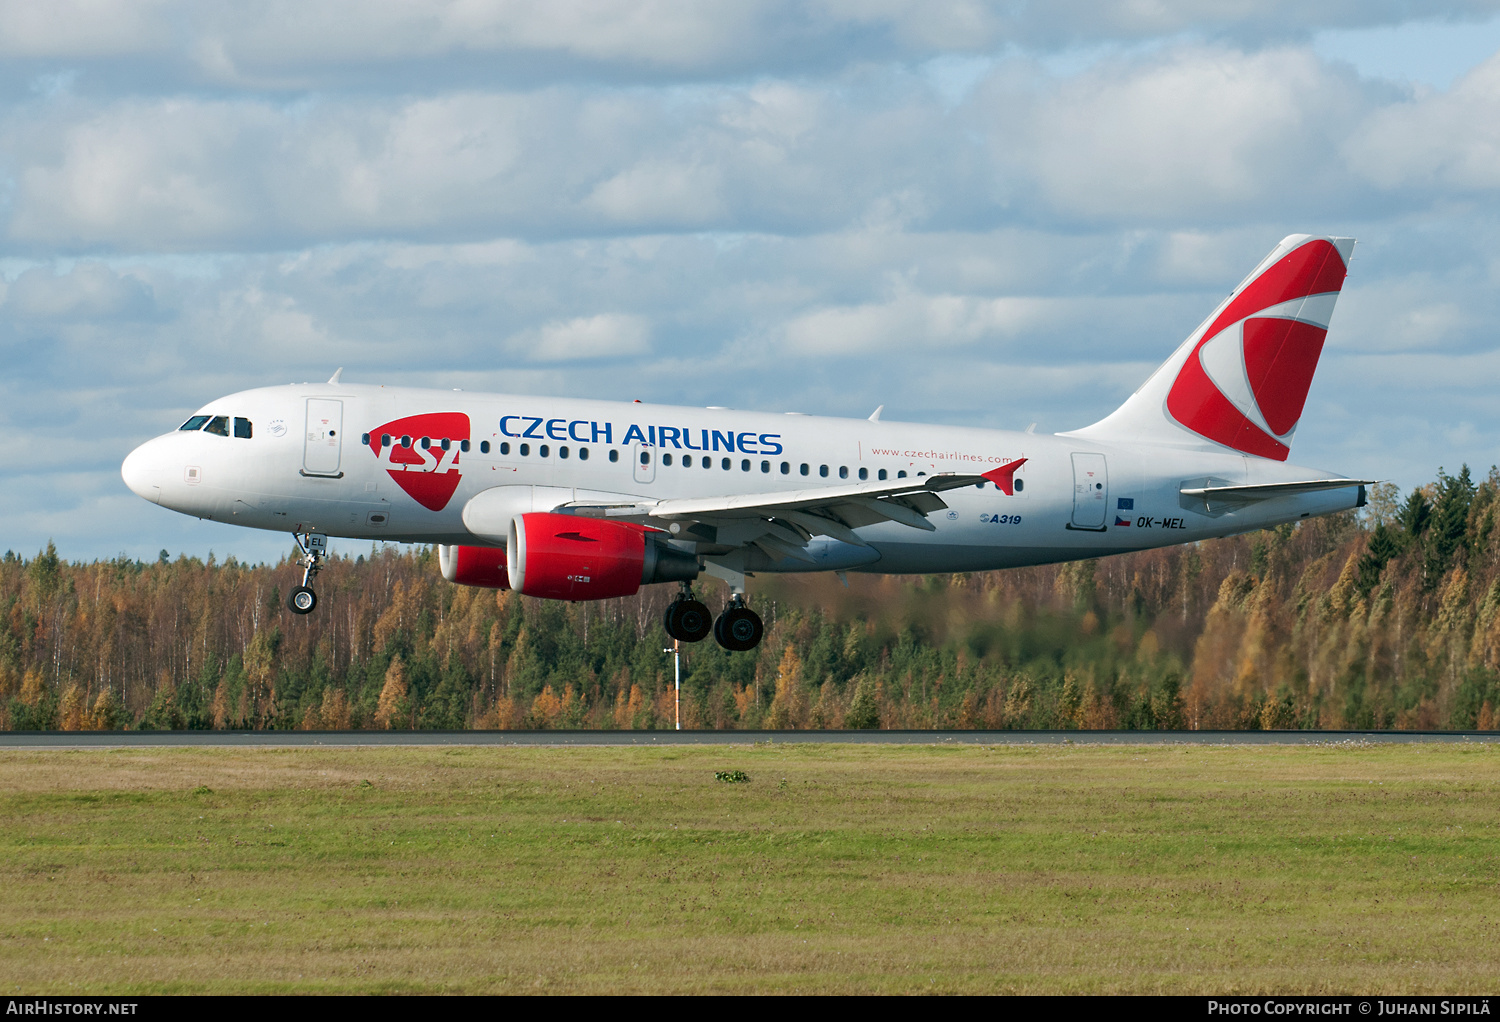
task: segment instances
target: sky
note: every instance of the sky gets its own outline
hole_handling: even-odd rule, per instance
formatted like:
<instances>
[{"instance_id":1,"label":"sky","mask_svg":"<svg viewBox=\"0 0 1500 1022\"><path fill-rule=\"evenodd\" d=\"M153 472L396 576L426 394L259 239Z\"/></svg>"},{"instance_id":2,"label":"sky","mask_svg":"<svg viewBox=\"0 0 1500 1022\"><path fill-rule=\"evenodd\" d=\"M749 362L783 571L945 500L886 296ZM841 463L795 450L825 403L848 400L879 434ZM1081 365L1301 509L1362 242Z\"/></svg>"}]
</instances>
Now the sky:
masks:
<instances>
[{"instance_id":1,"label":"sky","mask_svg":"<svg viewBox=\"0 0 1500 1022\"><path fill-rule=\"evenodd\" d=\"M52 539L68 559L192 555L276 560L288 537L188 519L135 498L118 476L128 450L225 392L343 374L350 381L861 416L884 404L884 419L1054 431L1083 427L1111 412L1285 234L1354 235L1358 246L1291 455L1296 463L1413 487L1466 463L1482 476L1500 457L1500 3L1475 0L1152 0L1135 3L907 0L462 0L452 2L0 0L0 546L30 556Z\"/></svg>"}]
</instances>

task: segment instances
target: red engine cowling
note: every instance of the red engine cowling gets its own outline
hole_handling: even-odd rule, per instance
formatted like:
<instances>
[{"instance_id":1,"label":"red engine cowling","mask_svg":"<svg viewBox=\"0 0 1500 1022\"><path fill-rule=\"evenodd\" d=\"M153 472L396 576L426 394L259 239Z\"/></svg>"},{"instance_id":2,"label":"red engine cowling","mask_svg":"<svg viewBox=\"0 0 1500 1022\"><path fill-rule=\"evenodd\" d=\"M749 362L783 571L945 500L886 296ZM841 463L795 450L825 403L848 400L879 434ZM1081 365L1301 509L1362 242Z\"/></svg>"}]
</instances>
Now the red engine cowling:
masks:
<instances>
[{"instance_id":1,"label":"red engine cowling","mask_svg":"<svg viewBox=\"0 0 1500 1022\"><path fill-rule=\"evenodd\" d=\"M506 559L508 577L514 589L529 596L575 601L606 599L634 594L643 583L692 579L698 575L697 557L655 541L644 527L599 519L546 512L517 515L511 523Z\"/></svg>"},{"instance_id":2,"label":"red engine cowling","mask_svg":"<svg viewBox=\"0 0 1500 1022\"><path fill-rule=\"evenodd\" d=\"M444 578L457 584L503 590L510 588L506 565L506 551L501 548L462 546L439 546L440 569Z\"/></svg>"}]
</instances>

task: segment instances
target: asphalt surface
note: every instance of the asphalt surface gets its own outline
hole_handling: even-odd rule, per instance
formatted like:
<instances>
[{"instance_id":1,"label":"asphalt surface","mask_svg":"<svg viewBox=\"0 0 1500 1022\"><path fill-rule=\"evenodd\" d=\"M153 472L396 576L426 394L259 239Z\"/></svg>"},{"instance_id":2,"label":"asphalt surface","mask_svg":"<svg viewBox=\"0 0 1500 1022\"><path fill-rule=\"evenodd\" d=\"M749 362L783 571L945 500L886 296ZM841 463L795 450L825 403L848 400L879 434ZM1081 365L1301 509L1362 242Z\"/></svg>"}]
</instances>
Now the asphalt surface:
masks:
<instances>
[{"instance_id":1,"label":"asphalt surface","mask_svg":"<svg viewBox=\"0 0 1500 1022\"><path fill-rule=\"evenodd\" d=\"M882 730L872 731L444 731L323 732L307 731L39 732L0 732L0 749L35 748L72 749L136 747L300 747L475 746L607 746L730 745L751 743L942 744L1016 745L1039 744L1148 745L1308 745L1338 743L1500 743L1500 732L1370 731L946 731Z\"/></svg>"}]
</instances>

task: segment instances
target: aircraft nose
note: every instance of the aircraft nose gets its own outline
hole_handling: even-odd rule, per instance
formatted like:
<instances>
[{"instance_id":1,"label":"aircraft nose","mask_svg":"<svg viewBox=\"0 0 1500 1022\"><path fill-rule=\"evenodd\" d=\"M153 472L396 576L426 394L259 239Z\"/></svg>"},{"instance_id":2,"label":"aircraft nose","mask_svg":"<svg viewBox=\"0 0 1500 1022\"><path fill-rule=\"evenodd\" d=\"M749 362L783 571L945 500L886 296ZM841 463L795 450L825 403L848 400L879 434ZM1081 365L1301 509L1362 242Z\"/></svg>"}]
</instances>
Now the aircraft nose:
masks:
<instances>
[{"instance_id":1,"label":"aircraft nose","mask_svg":"<svg viewBox=\"0 0 1500 1022\"><path fill-rule=\"evenodd\" d=\"M121 474L124 481L131 490L142 498L159 503L161 494L160 483L160 475L152 447L154 442L148 442L133 450L122 463Z\"/></svg>"}]
</instances>

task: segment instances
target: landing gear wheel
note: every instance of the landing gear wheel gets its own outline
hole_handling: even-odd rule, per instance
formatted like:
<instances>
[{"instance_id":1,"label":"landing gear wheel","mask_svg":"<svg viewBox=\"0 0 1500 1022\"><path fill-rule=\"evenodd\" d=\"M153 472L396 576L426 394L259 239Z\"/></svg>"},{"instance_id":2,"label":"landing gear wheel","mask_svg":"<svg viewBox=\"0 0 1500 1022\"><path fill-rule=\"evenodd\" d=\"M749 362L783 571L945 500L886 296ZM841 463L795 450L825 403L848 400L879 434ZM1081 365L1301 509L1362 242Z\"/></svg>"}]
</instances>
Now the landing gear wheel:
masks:
<instances>
[{"instance_id":1,"label":"landing gear wheel","mask_svg":"<svg viewBox=\"0 0 1500 1022\"><path fill-rule=\"evenodd\" d=\"M760 617L748 608L741 605L729 607L716 621L714 627L715 638L722 647L729 651L744 652L754 649L761 641L764 633L764 627Z\"/></svg>"},{"instance_id":2,"label":"landing gear wheel","mask_svg":"<svg viewBox=\"0 0 1500 1022\"><path fill-rule=\"evenodd\" d=\"M291 590L287 602L289 609L298 614L305 615L312 612L316 606L317 598L314 590L307 586L301 585Z\"/></svg>"},{"instance_id":3,"label":"landing gear wheel","mask_svg":"<svg viewBox=\"0 0 1500 1022\"><path fill-rule=\"evenodd\" d=\"M305 544L302 537L294 533L293 538L302 554L297 563L304 568L302 583L290 591L287 603L289 608L296 614L305 615L313 611L317 603L317 597L311 586L327 555L327 535L314 533L307 534Z\"/></svg>"},{"instance_id":4,"label":"landing gear wheel","mask_svg":"<svg viewBox=\"0 0 1500 1022\"><path fill-rule=\"evenodd\" d=\"M712 615L705 605L695 599L675 600L667 609L664 621L665 629L672 638L688 642L699 642L706 638L712 629L713 623Z\"/></svg>"},{"instance_id":5,"label":"landing gear wheel","mask_svg":"<svg viewBox=\"0 0 1500 1022\"><path fill-rule=\"evenodd\" d=\"M694 597L690 583L682 582L675 600L667 607L663 621L664 627L669 636L675 640L696 643L706 638L712 628L712 616L707 607Z\"/></svg>"}]
</instances>

